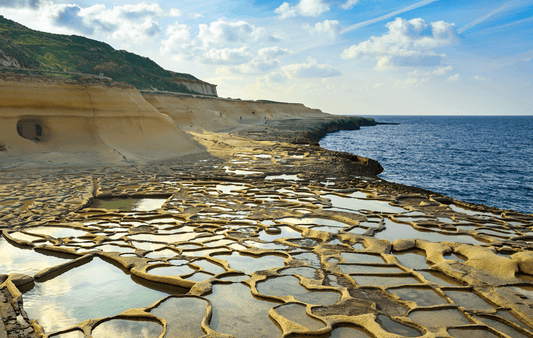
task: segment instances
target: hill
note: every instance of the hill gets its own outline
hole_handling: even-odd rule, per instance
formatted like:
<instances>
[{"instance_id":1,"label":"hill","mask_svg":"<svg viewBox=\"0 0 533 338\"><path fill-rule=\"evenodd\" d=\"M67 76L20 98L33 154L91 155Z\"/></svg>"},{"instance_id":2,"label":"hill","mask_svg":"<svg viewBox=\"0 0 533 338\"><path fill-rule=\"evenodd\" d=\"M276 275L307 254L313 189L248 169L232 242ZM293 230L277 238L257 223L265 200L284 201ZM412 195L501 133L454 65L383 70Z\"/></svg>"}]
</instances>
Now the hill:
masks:
<instances>
[{"instance_id":1,"label":"hill","mask_svg":"<svg viewBox=\"0 0 533 338\"><path fill-rule=\"evenodd\" d=\"M10 68L39 70L47 75L76 78L78 74L91 74L98 75L102 73L116 81L129 83L139 89L166 91L199 94L186 85L188 82L208 84L187 73L177 73L166 70L148 58L137 55L124 50L116 50L108 44L81 36L54 34L33 30L0 15L0 66L8 66L3 68L4 71L14 71Z\"/></svg>"}]
</instances>

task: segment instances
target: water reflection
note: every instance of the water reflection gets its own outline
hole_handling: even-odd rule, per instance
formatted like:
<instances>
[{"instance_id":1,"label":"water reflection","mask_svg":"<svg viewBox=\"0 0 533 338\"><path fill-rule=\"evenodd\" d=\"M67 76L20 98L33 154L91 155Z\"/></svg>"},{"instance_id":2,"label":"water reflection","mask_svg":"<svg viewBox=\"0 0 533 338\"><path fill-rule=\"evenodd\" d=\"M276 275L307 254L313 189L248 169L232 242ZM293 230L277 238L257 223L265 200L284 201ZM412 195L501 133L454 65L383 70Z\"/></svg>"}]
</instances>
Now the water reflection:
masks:
<instances>
[{"instance_id":1,"label":"water reflection","mask_svg":"<svg viewBox=\"0 0 533 338\"><path fill-rule=\"evenodd\" d=\"M23 273L21 274L33 275L42 270L49 267L64 263L67 261L68 257L65 256L61 257L38 253L31 249L23 249L17 246L11 244L0 235L0 251L1 255L0 264L0 274Z\"/></svg>"},{"instance_id":2,"label":"water reflection","mask_svg":"<svg viewBox=\"0 0 533 338\"><path fill-rule=\"evenodd\" d=\"M36 283L34 288L24 294L24 307L30 318L38 320L47 333L66 329L82 321L93 318L99 318L117 315L128 309L145 307L170 294L179 294L184 292L180 289L169 289L164 292L145 287L135 282L123 271L99 258L94 258L91 262L72 269L52 279L42 283Z\"/></svg>"}]
</instances>

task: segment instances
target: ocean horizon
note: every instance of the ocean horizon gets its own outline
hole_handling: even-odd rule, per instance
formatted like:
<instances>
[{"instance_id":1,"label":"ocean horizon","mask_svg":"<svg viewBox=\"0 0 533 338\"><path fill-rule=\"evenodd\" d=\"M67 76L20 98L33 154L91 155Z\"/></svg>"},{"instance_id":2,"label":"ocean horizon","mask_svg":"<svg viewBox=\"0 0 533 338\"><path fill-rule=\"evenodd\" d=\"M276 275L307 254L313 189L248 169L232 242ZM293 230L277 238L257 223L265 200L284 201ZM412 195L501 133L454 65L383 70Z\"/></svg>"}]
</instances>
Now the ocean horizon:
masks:
<instances>
[{"instance_id":1,"label":"ocean horizon","mask_svg":"<svg viewBox=\"0 0 533 338\"><path fill-rule=\"evenodd\" d=\"M465 116L443 115L363 115L381 123L398 123L398 125L378 125L351 131L345 130L326 135L319 143L325 149L348 152L356 155L376 159L384 168L384 172L378 176L385 180L431 190L457 199L479 204L533 214L533 116L510 115L500 116L490 115L486 116L476 115Z\"/></svg>"}]
</instances>

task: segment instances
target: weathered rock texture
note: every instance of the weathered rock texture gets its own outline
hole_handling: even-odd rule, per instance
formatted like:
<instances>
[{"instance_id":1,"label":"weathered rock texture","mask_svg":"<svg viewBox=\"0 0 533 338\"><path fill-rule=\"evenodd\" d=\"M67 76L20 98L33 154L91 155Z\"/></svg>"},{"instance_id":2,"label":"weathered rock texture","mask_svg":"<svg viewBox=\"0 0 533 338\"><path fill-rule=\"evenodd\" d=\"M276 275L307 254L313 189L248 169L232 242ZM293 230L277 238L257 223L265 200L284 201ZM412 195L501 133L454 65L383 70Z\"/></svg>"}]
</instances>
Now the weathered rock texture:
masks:
<instances>
[{"instance_id":1,"label":"weathered rock texture","mask_svg":"<svg viewBox=\"0 0 533 338\"><path fill-rule=\"evenodd\" d=\"M262 101L235 100L219 98L209 98L186 95L167 95L143 93L144 98L159 111L172 117L178 126L184 130L197 131L226 131L245 126L260 125L262 130L273 119L284 121L293 118L308 119L332 117L316 109L312 109L297 103L285 103Z\"/></svg>"},{"instance_id":2,"label":"weathered rock texture","mask_svg":"<svg viewBox=\"0 0 533 338\"><path fill-rule=\"evenodd\" d=\"M39 156L48 152L47 158L53 158L53 154L70 154L78 160L88 160L85 156L74 156L74 154L90 153L90 161L112 163L127 161L136 162L158 159L159 160L197 151L197 144L178 128L170 117L162 114L144 100L139 91L132 87L91 79L85 81L56 80L45 77L10 76L2 77L0 84L0 142L0 156L34 155Z\"/></svg>"},{"instance_id":3,"label":"weathered rock texture","mask_svg":"<svg viewBox=\"0 0 533 338\"><path fill-rule=\"evenodd\" d=\"M171 80L172 81L185 86L190 90L194 92L200 93L206 95L217 96L216 85L208 83L204 81L192 79L180 78L176 78Z\"/></svg>"}]
</instances>

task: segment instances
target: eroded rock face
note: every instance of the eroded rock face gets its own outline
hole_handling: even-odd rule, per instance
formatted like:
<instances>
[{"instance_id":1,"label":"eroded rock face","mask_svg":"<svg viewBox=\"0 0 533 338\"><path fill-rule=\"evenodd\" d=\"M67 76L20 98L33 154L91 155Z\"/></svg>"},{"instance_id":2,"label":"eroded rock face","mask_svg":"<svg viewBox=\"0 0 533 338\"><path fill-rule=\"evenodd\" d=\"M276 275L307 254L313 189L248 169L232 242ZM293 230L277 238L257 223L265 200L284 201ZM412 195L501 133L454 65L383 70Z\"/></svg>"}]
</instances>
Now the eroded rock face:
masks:
<instances>
[{"instance_id":1,"label":"eroded rock face","mask_svg":"<svg viewBox=\"0 0 533 338\"><path fill-rule=\"evenodd\" d=\"M162 114L145 101L137 89L95 80L89 82L65 80L55 80L45 77L31 77L12 75L4 75L0 81L0 141L6 154L17 156L48 153L49 160L54 160L54 154L58 157L72 156L73 162L80 161L89 164L130 162L139 163L149 160L162 160L198 151L197 144L177 127L171 118ZM84 152L87 156L77 156Z\"/></svg>"}]
</instances>

